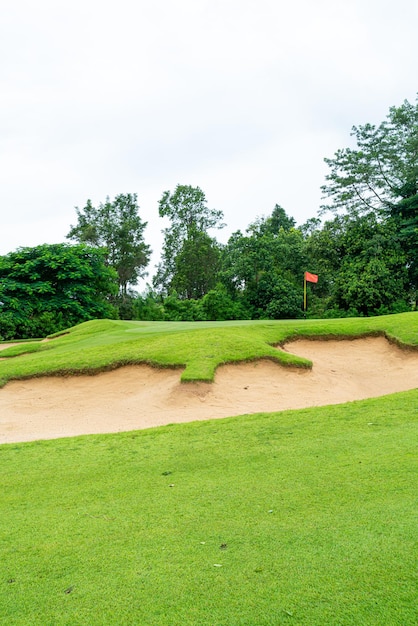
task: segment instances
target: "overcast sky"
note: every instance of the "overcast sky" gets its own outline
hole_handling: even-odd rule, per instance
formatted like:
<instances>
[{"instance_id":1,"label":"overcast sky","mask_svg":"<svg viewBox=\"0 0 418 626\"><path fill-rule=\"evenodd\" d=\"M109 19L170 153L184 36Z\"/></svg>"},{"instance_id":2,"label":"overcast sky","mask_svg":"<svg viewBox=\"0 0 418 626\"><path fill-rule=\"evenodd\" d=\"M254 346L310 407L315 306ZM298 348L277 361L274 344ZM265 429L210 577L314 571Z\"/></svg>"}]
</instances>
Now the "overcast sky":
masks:
<instances>
[{"instance_id":1,"label":"overcast sky","mask_svg":"<svg viewBox=\"0 0 418 626\"><path fill-rule=\"evenodd\" d=\"M352 124L381 123L392 105L400 105L406 99L414 103L418 89L418 0L74 0L0 0L0 255L20 247L64 241L71 224L76 223L75 207L83 207L88 198L95 204L121 193L138 193L141 218L149 223L144 236L154 250L153 264L158 258L163 224L158 215L158 202L164 190L173 190L178 183L199 186L205 192L209 206L223 211L227 228L217 236L223 242L236 229L244 230L257 216L269 215L277 202L300 224L317 214L327 167L322 160L349 144Z\"/></svg>"}]
</instances>

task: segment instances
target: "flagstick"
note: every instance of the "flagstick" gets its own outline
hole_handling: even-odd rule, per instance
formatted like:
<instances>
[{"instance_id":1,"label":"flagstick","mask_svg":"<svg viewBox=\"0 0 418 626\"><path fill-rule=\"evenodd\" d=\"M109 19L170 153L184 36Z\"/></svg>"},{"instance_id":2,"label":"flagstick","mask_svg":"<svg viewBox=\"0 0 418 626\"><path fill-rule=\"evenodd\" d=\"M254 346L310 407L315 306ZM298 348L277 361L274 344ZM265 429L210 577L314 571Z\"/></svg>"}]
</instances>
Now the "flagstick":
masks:
<instances>
[{"instance_id":1,"label":"flagstick","mask_svg":"<svg viewBox=\"0 0 418 626\"><path fill-rule=\"evenodd\" d=\"M307 287L306 274L304 274L304 311L306 317L307 294Z\"/></svg>"}]
</instances>

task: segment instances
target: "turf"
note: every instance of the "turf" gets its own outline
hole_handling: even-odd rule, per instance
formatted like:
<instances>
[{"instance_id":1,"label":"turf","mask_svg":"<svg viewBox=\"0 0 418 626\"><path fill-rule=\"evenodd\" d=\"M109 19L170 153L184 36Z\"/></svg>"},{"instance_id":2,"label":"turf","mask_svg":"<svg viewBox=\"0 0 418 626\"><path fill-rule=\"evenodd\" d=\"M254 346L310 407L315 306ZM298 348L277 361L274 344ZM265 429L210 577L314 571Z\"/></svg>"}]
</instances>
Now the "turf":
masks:
<instances>
[{"instance_id":1,"label":"turf","mask_svg":"<svg viewBox=\"0 0 418 626\"><path fill-rule=\"evenodd\" d=\"M0 446L0 624L27 626L101 624L159 626L265 626L269 625L410 626L417 624L417 440L418 390L377 399L336 406L191 423L121 434L81 437ZM183 380L210 379L219 363L263 357L281 359L281 353L274 346L297 336L343 337L382 334L402 345L418 346L418 319L414 313L386 317L348 320L184 324L100 321L83 324L49 342L34 342L1 351L0 375L5 383L10 378L107 369L126 362L146 362L161 366L184 367ZM287 364L310 365L289 355Z\"/></svg>"},{"instance_id":2,"label":"turf","mask_svg":"<svg viewBox=\"0 0 418 626\"><path fill-rule=\"evenodd\" d=\"M217 367L224 363L268 358L285 365L310 367L311 363L305 359L280 350L275 347L286 340L299 337L309 337L338 338L382 334L401 345L418 347L418 317L416 312L372 318L355 318L340 320L310 320L182 323L168 322L137 322L106 320L91 321L77 326L48 342L33 342L19 345L2 350L0 365L0 386L13 379L52 374L73 374L104 370L128 364L146 363L160 367L182 367L181 381L212 381Z\"/></svg>"},{"instance_id":3,"label":"turf","mask_svg":"<svg viewBox=\"0 0 418 626\"><path fill-rule=\"evenodd\" d=\"M0 622L10 625L112 624L254 626L283 624L324 625L412 625L417 623L416 521L417 469L417 390L378 399L330 407L170 426L146 431L0 446L1 489L0 510L1 562L0 593Z\"/></svg>"}]
</instances>

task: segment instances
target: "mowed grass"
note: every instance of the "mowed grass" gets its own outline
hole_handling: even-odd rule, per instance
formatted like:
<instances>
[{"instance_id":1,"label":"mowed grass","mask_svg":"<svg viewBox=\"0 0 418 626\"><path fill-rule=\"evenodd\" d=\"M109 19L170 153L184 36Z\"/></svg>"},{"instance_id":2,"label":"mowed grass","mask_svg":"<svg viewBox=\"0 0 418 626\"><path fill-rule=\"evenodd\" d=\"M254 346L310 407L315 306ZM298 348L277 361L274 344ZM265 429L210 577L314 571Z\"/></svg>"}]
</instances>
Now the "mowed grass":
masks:
<instances>
[{"instance_id":1,"label":"mowed grass","mask_svg":"<svg viewBox=\"0 0 418 626\"><path fill-rule=\"evenodd\" d=\"M417 623L417 391L337 406L169 426L144 431L0 446L1 487L0 506L1 567L0 582L0 623L10 625L82 625L103 624L257 626L284 624L322 625L413 625Z\"/></svg>"},{"instance_id":2,"label":"mowed grass","mask_svg":"<svg viewBox=\"0 0 418 626\"><path fill-rule=\"evenodd\" d=\"M181 376L182 381L213 381L217 366L226 363L267 358L285 365L311 367L310 361L277 349L278 345L289 339L305 336L326 338L351 337L375 334L383 334L401 345L418 346L418 316L415 312L374 318L355 318L340 320L311 320L180 323L170 322L148 322L101 320L86 322L47 342L34 341L17 345L1 351L0 372L0 387L10 379L53 374L74 374L104 370L128 364L146 363L159 367L177 367L183 369Z\"/></svg>"},{"instance_id":3,"label":"mowed grass","mask_svg":"<svg viewBox=\"0 0 418 626\"><path fill-rule=\"evenodd\" d=\"M126 624L150 626L258 626L283 624L312 625L414 625L418 623L417 534L417 438L418 390L371 400L330 407L249 416L169 426L142 431L0 446L0 623L10 625L67 625ZM295 336L343 337L382 333L401 344L418 345L418 322L415 313L353 320L183 324L97 321L86 323L47 343L36 342L1 351L10 357L0 363L0 375L4 382L11 378L106 369L127 362L147 362L160 366L184 367L183 380L211 379L218 364L228 361L276 357L280 352L273 346Z\"/></svg>"}]
</instances>

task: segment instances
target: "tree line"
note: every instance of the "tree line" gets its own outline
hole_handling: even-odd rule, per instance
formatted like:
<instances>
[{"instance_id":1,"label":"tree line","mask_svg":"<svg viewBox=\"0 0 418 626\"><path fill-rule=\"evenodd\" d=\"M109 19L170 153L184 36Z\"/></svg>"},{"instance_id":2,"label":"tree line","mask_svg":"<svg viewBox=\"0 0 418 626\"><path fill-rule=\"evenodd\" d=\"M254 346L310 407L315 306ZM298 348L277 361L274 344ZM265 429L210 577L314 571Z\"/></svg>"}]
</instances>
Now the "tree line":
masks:
<instances>
[{"instance_id":1,"label":"tree line","mask_svg":"<svg viewBox=\"0 0 418 626\"><path fill-rule=\"evenodd\" d=\"M164 192L158 206L159 217L167 219L160 262L144 293L136 293L135 286L145 275L152 251L145 239L146 222L141 220L137 194L121 194L94 207L89 199L83 209L76 208L77 223L69 228L67 243L21 248L0 258L0 336L5 339L44 336L89 319L104 317L127 319L174 320L281 319L303 317L330 317L378 315L415 309L418 275L418 97L415 105L405 101L400 107L391 107L385 120L378 126L368 124L351 129L356 146L338 150L333 157L325 160L329 168L322 190L325 202L317 216L300 225L277 203L269 215L258 218L244 230L233 233L226 244L219 243L213 233L224 226L223 212L210 208L202 188L186 185ZM318 284L308 286L308 310L303 312L303 278L305 270L319 275Z\"/></svg>"}]
</instances>

